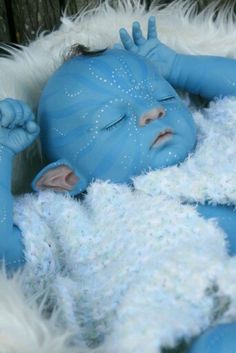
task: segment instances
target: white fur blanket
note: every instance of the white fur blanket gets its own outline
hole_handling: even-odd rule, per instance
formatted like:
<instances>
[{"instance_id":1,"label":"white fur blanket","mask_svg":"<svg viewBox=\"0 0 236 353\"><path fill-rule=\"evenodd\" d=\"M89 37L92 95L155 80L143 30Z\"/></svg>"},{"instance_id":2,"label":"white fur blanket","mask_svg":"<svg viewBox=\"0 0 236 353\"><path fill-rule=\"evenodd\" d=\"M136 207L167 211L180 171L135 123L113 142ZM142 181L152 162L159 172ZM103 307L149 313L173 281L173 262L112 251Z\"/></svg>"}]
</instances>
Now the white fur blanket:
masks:
<instances>
[{"instance_id":1,"label":"white fur blanket","mask_svg":"<svg viewBox=\"0 0 236 353\"><path fill-rule=\"evenodd\" d=\"M123 6L121 1L116 11L109 7L108 1L97 10L74 18L63 17L61 28L47 35L42 34L32 44L19 50L8 48L12 58L0 58L0 77L1 81L0 98L11 97L25 100L35 111L42 88L50 75L62 62L62 52L77 41L94 49L112 45L118 41L118 29L123 26L130 29L132 21L137 20L146 28L147 18L151 15L156 15L160 39L178 51L184 53L222 55L236 58L236 29L232 15L226 16L227 10L222 11L216 22L213 22L214 4L208 11L197 16L193 6L187 11L188 4L181 1L164 9L159 9L155 6L147 13L142 5L137 0L133 1L135 5L131 7L131 1L127 0ZM13 280L6 280L4 276L0 276L0 353L49 353L65 353L78 352L78 348L74 350L65 342L67 337L58 330L56 323L58 318L64 317L73 310L63 307L63 312L55 313L50 321L42 317L42 308L38 309L34 304L38 302L34 296L25 298L22 294L22 284L18 277ZM224 277L220 275L223 263L225 263L225 269L229 269L229 277L234 275L232 271L234 259L228 259L225 253L223 235L220 230L213 231L215 227L214 222L203 222L191 207L181 206L178 201L170 202L168 194L159 199L141 192L146 201L151 198L155 207L160 206L162 215L165 210L158 202L164 200L178 210L189 210L191 220L197 222L197 226L202 226L210 235L206 240L200 235L202 241L211 243L211 253L214 259L214 245L216 250L216 263L221 263L215 273L206 272L203 278L205 284L210 277L218 280L221 286L219 291L206 297L199 277L200 291L196 290L195 296L202 295L206 304L206 312L199 326L200 318L196 316L196 326L190 325L189 331L185 333L185 328L179 327L176 322L167 337L163 335L167 326L161 330L157 346L164 342L170 342L174 338L192 335L207 327L212 320L211 313L215 310L219 313L218 309L235 290L232 286L223 286ZM29 154L33 156L35 164L35 155L30 148L26 153L15 159L14 184L22 184L22 180L28 180L29 171L32 167L32 160L24 158ZM137 189L147 188L145 192L151 193L148 186L152 186L151 194L155 195L158 191L151 172L149 176L151 184L146 186L142 177L134 181ZM227 197L223 195L218 187L219 199L226 203L234 203L233 189L228 189ZM211 192L202 190L201 195L204 199L209 198L216 192L215 184L208 183L209 187L213 185ZM172 194L184 200L186 195L181 194L181 189L177 186L172 188ZM44 282L40 277L40 285L51 293L47 275ZM234 303L232 302L229 311L225 312L225 318L229 320L234 313ZM139 193L132 194L129 190L125 189L125 194L130 201L138 197ZM39 200L30 195L34 200L34 207L45 197L51 197L51 194L41 194ZM47 233L40 232L40 238L44 239L51 234L49 225ZM72 202L74 209L84 210L85 206ZM107 188L113 193L117 194L117 189L108 184ZM54 196L66 203L70 201L61 196ZM93 190L101 190L102 184L96 184ZM55 267L49 267L55 272L59 265L56 261ZM169 269L170 274L175 275L174 267ZM122 321L122 310L116 324ZM221 180L226 190L228 181ZM37 283L37 279L33 276L31 284ZM189 301L188 309L195 311L193 307ZM192 245L198 243L192 234L193 240ZM202 256L210 251L206 247ZM113 332L124 334L116 328ZM62 274L61 282L57 276L59 283L65 281ZM183 314L186 319L192 321L188 316ZM212 236L214 240L212 244L209 239ZM177 252L176 256L181 260L181 256ZM210 302L215 307L210 309ZM195 197L198 193L188 195ZM47 263L40 262L41 267ZM196 189L199 183L195 180ZM46 249L50 248L45 241ZM32 267L31 275L36 268ZM166 325L171 324L168 318ZM156 334L153 330L149 335ZM185 261L191 261L188 256ZM186 247L191 246L187 241ZM150 299L154 292L150 292ZM110 335L111 341L115 337ZM196 261L196 266L201 263ZM187 236L187 230L183 236ZM106 346L109 347L109 339ZM44 231L46 226L43 220L44 227Z\"/></svg>"},{"instance_id":2,"label":"white fur blanket","mask_svg":"<svg viewBox=\"0 0 236 353\"><path fill-rule=\"evenodd\" d=\"M188 340L211 325L221 322L236 320L236 258L227 257L227 245L224 239L224 234L213 220L206 221L199 216L194 206L182 205L180 201L202 201L209 200L214 203L229 203L236 204L236 156L235 152L236 138L236 98L223 100L212 104L203 114L199 112L194 114L198 129L198 145L195 152L180 166L152 172L135 179L136 190L131 190L128 186L111 184L107 182L96 182L90 187L84 200L80 201L48 191L17 197L15 204L15 222L23 232L27 262L25 269L24 289L27 296L47 289L50 301L61 308L60 322L67 329L74 330L77 347L84 350L86 343L97 353L156 353L161 351L161 347L173 347L181 339Z\"/></svg>"}]
</instances>

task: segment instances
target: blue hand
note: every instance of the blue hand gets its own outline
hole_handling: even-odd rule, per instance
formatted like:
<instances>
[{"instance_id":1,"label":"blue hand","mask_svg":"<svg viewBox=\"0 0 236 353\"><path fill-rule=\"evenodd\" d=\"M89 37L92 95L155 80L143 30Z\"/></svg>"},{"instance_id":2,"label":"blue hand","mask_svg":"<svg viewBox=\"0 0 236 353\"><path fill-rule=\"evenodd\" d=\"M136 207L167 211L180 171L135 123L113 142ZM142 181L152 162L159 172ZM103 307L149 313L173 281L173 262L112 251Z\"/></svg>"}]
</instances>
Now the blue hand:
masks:
<instances>
[{"instance_id":1,"label":"blue hand","mask_svg":"<svg viewBox=\"0 0 236 353\"><path fill-rule=\"evenodd\" d=\"M149 59L158 69L160 73L164 78L168 80L171 71L176 57L177 53L161 42L158 38L156 28L156 21L154 16L151 16L148 21L148 30L147 39L144 38L141 30L139 22L134 22L132 28L132 35L133 39L131 38L126 29L122 28L120 30L120 38L123 45L126 50L136 53L145 57Z\"/></svg>"},{"instance_id":2,"label":"blue hand","mask_svg":"<svg viewBox=\"0 0 236 353\"><path fill-rule=\"evenodd\" d=\"M34 121L34 116L31 110L26 103L18 100L8 98L0 102L0 144L8 148L15 154L19 153L31 144L36 138L39 133L39 129L38 125Z\"/></svg>"}]
</instances>

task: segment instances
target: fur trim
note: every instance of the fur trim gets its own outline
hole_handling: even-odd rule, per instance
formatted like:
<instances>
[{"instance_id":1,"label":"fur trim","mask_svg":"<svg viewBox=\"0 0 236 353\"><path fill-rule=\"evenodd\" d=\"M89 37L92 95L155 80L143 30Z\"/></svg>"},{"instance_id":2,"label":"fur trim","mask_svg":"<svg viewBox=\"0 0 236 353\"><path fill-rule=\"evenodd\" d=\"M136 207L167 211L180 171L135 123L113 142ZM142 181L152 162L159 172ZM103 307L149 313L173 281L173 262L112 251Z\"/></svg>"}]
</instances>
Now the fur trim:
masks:
<instances>
[{"instance_id":1,"label":"fur trim","mask_svg":"<svg viewBox=\"0 0 236 353\"><path fill-rule=\"evenodd\" d=\"M53 312L46 315L45 311L47 299L47 292L41 292L37 293L27 300L23 294L22 281L23 279L22 274L18 273L11 279L7 278L3 270L0 274L0 353L66 353L78 353L77 349L68 346L68 342L72 335L72 332L61 330L57 324L59 314L55 307ZM44 317L51 316L47 319Z\"/></svg>"}]
</instances>

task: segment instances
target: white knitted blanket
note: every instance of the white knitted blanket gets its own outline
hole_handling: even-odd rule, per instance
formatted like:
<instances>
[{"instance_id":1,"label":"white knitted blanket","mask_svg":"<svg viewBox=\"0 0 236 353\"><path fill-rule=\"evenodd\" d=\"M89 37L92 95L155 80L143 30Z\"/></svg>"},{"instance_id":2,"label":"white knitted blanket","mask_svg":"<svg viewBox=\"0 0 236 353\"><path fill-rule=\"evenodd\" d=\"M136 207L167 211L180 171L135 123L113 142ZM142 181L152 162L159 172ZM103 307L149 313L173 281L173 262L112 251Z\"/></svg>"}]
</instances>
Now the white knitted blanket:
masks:
<instances>
[{"instance_id":1,"label":"white knitted blanket","mask_svg":"<svg viewBox=\"0 0 236 353\"><path fill-rule=\"evenodd\" d=\"M40 290L47 288L52 302L61 308L61 324L75 330L75 341L81 351L90 349L97 353L158 353L163 346L175 346L180 339L189 339L211 325L236 320L236 258L227 256L225 235L214 220L204 220L197 212L194 206L181 204L181 201L210 201L214 203L236 204L236 99L225 99L211 104L209 109L194 114L198 129L198 143L195 153L179 167L172 167L135 178L133 190L126 186L97 181L90 186L84 200L79 201L66 196L47 191L15 198L14 222L23 230L27 261L25 269L24 286L26 294L30 296Z\"/></svg>"}]
</instances>

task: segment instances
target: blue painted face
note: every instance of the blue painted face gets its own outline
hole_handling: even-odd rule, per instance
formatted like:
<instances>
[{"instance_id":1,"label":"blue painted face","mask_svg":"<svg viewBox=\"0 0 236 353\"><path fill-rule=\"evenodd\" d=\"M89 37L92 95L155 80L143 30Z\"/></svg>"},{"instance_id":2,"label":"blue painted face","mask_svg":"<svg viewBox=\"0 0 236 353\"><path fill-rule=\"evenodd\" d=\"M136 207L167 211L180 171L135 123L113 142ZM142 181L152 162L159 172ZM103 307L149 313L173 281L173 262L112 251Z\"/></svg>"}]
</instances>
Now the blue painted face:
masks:
<instances>
[{"instance_id":1,"label":"blue painted face","mask_svg":"<svg viewBox=\"0 0 236 353\"><path fill-rule=\"evenodd\" d=\"M143 57L123 50L111 49L97 56L83 56L73 58L61 66L47 83L40 101L39 112L41 123L41 135L43 148L50 160L64 159L68 161L78 175L83 177L88 185L93 179L111 180L113 182L129 183L132 177L149 170L162 168L182 162L193 149L196 142L196 132L194 122L191 114L172 87L159 74L151 63Z\"/></svg>"}]
</instances>

